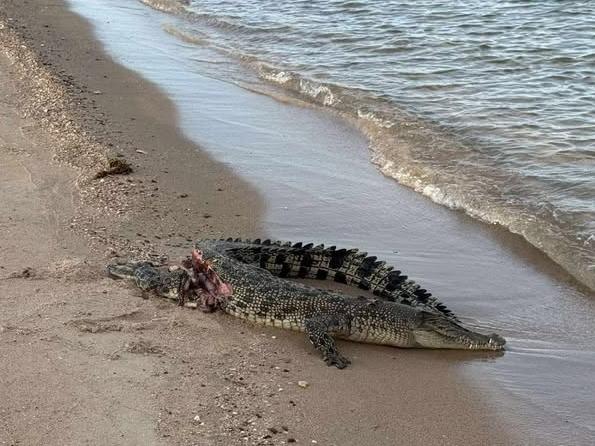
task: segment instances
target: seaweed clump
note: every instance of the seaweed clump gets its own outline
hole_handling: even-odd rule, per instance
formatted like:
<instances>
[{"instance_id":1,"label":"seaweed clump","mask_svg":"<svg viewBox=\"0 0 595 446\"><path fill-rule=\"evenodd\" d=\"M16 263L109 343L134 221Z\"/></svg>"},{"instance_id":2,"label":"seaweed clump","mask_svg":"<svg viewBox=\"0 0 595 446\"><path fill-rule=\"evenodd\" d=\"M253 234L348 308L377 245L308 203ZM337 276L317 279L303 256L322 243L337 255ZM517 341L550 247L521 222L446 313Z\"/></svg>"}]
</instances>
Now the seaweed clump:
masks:
<instances>
[{"instance_id":1,"label":"seaweed clump","mask_svg":"<svg viewBox=\"0 0 595 446\"><path fill-rule=\"evenodd\" d=\"M98 179L113 175L127 175L133 172L132 166L124 159L116 158L109 158L108 161L108 168L104 170L99 171L94 177L94 179Z\"/></svg>"}]
</instances>

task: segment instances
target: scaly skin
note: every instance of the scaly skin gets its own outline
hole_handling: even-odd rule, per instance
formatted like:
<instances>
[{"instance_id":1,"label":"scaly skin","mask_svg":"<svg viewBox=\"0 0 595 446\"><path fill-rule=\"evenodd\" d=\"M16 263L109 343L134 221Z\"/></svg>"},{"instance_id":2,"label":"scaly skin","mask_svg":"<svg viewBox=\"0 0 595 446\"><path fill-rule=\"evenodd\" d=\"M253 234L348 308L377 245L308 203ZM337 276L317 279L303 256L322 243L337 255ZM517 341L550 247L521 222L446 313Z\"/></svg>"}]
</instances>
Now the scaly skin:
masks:
<instances>
[{"instance_id":1,"label":"scaly skin","mask_svg":"<svg viewBox=\"0 0 595 446\"><path fill-rule=\"evenodd\" d=\"M338 249L333 246L327 247L320 245L284 242L232 239L224 240L201 240L196 243L200 246L213 250L245 263L260 267L281 278L304 278L322 280L331 280L364 290L368 290L381 299L421 308L440 313L457 321L453 312L428 292L399 271L374 256L368 256L366 252L361 252L356 249Z\"/></svg>"},{"instance_id":2,"label":"scaly skin","mask_svg":"<svg viewBox=\"0 0 595 446\"><path fill-rule=\"evenodd\" d=\"M107 266L107 272L110 277L117 279L125 279L132 280L141 290L154 293L162 297L178 301L179 304L191 307L196 307L196 300L189 291L190 281L191 278L187 268L182 267L178 268L169 268L157 265L148 261L126 261L128 262L114 263Z\"/></svg>"},{"instance_id":3,"label":"scaly skin","mask_svg":"<svg viewBox=\"0 0 595 446\"><path fill-rule=\"evenodd\" d=\"M229 314L260 324L305 332L311 342L321 353L326 363L343 369L350 362L337 351L333 337L362 342L410 348L433 348L479 350L502 350L505 343L504 339L494 334L487 336L469 330L461 326L449 311L446 315L433 303L424 307L423 302L414 301L409 305L382 299L351 297L337 292L322 290L277 277L267 270L239 260L230 254L232 243L240 243L235 247L245 247L246 242L216 241L203 240L197 243L198 250L193 253L194 275L215 274L221 285L207 287L209 292L198 290L196 294L199 301L206 298L209 303L200 305L206 309L218 308ZM134 279L139 286L152 289L162 296L169 297L176 295L176 290L192 290L192 286L196 286L197 279L191 275L178 273L175 279L169 278L156 286L147 287L142 281L148 277L153 284L156 277L165 277L169 274L143 262L120 265L110 265L107 270L113 277ZM363 273L354 276L350 283L370 276ZM334 263L329 271L336 276L336 267ZM226 291L222 293L212 292L215 288ZM254 263L252 257L243 259Z\"/></svg>"}]
</instances>

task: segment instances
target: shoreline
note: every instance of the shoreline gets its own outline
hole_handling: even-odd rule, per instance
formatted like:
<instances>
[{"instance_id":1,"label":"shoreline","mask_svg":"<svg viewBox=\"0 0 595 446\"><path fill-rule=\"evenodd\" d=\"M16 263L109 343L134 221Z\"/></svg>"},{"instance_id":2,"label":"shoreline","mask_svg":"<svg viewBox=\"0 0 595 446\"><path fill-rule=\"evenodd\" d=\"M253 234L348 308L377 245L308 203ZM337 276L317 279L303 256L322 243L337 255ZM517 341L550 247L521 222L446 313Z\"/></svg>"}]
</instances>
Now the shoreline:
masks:
<instances>
[{"instance_id":1,"label":"shoreline","mask_svg":"<svg viewBox=\"0 0 595 446\"><path fill-rule=\"evenodd\" d=\"M26 24L35 28L34 36L26 25L18 33L29 48L20 52L16 41L12 46L12 57L25 61L24 70L36 70L36 78L24 79L23 87L36 92L22 104L28 118L39 120L43 128L57 136L56 159L79 170L78 184L83 203L89 201L89 207L100 209L121 225L120 233L95 234L93 239L103 239L104 244L114 244L138 254L174 246L191 237L218 237L225 233L246 236L260 233L259 218L264 205L257 192L228 169L197 148L178 128L175 106L158 88L147 81L140 81L135 73L115 63L91 37L89 25L61 4L39 5L44 9L45 21L32 19ZM92 178L98 172L105 169L110 158L121 158L132 165L133 173L128 176L108 176L98 182ZM106 215L96 214L80 216L82 220L97 220ZM88 39L66 40L63 35L88 36ZM153 234L141 234L147 224L154 226ZM15 28L20 27L20 17L7 22ZM19 11L17 5L6 5L15 13ZM169 145L176 149L165 151L161 148ZM197 176L201 179L200 186L193 181ZM220 205L223 199L228 206ZM103 226L94 221L94 226Z\"/></svg>"},{"instance_id":2,"label":"shoreline","mask_svg":"<svg viewBox=\"0 0 595 446\"><path fill-rule=\"evenodd\" d=\"M513 435L491 415L497 411L456 374L457 362L466 358L455 354L434 360L424 352L391 355L379 364L364 354L384 351L372 346L345 346L353 356L363 355L356 369L338 379L334 370L324 370L317 356L304 348L303 338L247 325L221 316L212 317L181 310L155 300L143 301L129 291L100 278L100 267L113 253L142 255L164 253L183 256L189 240L202 237L263 235L260 217L265 205L254 189L200 150L179 131L174 105L158 88L131 71L113 62L93 37L89 25L59 2L51 7L10 2L0 8L0 21L4 10L12 8L9 28L16 28L46 69L60 76L71 104L40 116L43 100L39 97L26 107L40 134L64 112L76 114L83 124L72 133L86 138L67 141L59 159L76 166L69 175L74 201L72 230L86 237L67 242L68 235L60 237L70 255L81 260L71 273L78 278L63 285L75 296L77 290L92 288L100 295L106 289L115 296L101 306L93 303L93 317L75 318L63 327L32 327L23 339L43 331L53 332L57 339L86 343L86 349L104 350L110 341L117 350L124 344L145 341L142 361L123 361L122 373L132 372L136 365L153 371L143 375L157 399L149 400L148 389L139 405L149 401L150 411L134 418L140 429L128 428L121 444L145 438L147 428L156 431L151 443L182 444L192 438L215 444L246 444L245 420L257 418L256 433L250 433L250 444L277 444L291 437L286 432L271 436L268 424L290 423L290 433L308 443L307 432L327 441L319 444L341 444L357 435L376 444L393 444L396 431L409 441L430 444L454 444L488 441L492 444L514 444ZM349 390L351 379L360 383L373 378L386 395L357 394L371 411L362 423L353 424L361 415L318 405L316 393L305 394L301 389L288 389L282 397L277 389L306 375L311 382L331 386L337 381L337 390ZM102 183L89 178L105 165L106 158L120 153L134 166L133 175L106 177ZM48 433L38 429L27 435L28 425L13 418L16 427L6 427L10 438L32 440ZM351 429L382 422L385 410L395 408L403 411L393 426L380 425L362 433ZM203 346L202 351L179 345L179 336L187 340L192 337L214 337L214 346ZM193 423L197 396L206 420L207 429ZM446 432L448 413L464 414L453 432ZM71 149L88 144L93 148L88 161ZM208 388L196 394L189 390L198 376ZM77 439L98 439L99 432L84 433L79 425ZM443 395L436 407L425 407L424 398ZM40 275L38 281L55 280L58 269ZM73 422L84 424L88 413L79 409ZM85 306L70 302L72 315L84 311ZM114 382L96 391L105 391L115 399ZM335 437L328 427L351 426ZM290 364L288 373L277 370L275 364ZM119 314L112 307L119 298L124 306ZM111 329L106 317L116 318L118 329ZM248 386L241 383L253 367L260 373L249 375ZM134 356L127 346L115 355ZM400 370L395 358L412 363ZM26 259L13 252L15 266ZM97 333L104 333L110 340L96 341ZM168 314L163 322L154 315L158 312ZM341 395L335 395L332 403L343 404ZM18 348L9 350L9 357L18 357ZM53 261L63 261L60 253L53 252ZM422 427L421 417L436 424ZM38 16L29 13L41 7L46 9ZM143 389L141 382L132 387L136 393ZM391 370L392 377L382 376L382 370ZM124 397L132 397L134 392L124 390ZM51 139L64 130L56 128ZM106 377L111 371L109 367L101 372ZM48 287L59 287L55 282L47 282ZM72 401L59 401L66 408ZM41 260L36 268L44 270ZM105 400L105 408L114 402Z\"/></svg>"},{"instance_id":3,"label":"shoreline","mask_svg":"<svg viewBox=\"0 0 595 446\"><path fill-rule=\"evenodd\" d=\"M178 2L147 1L143 4L162 13L162 18L152 13L151 20L161 22L166 34L188 44L204 47L214 47L215 59L227 60L238 69L219 76L208 64L194 64L196 69L218 79L239 79L242 87L271 96L281 101L299 103L338 115L358 128L369 140L371 162L386 176L443 206L465 214L483 224L502 227L512 234L519 236L571 276L580 287L595 291L595 276L589 267L595 260L589 247L588 222L570 224L566 213L553 198L551 217L539 211L541 204L536 202L539 191L528 184L526 178L513 167L510 171L486 153L484 140L463 138L454 129L400 108L398 98L388 92L390 106L384 107L370 96L346 86L338 81L336 70L324 81L308 75L307 62L297 71L281 63L282 57L275 62L264 56L269 51L265 47L244 59L246 49L240 41L223 43L237 31L228 30L220 35L215 28L213 36L208 36L210 24L197 22L193 24L196 12L190 5L183 6ZM146 75L146 70L135 65L131 58L125 58L124 64ZM217 8L205 7L205 17L217 17ZM119 39L115 35L101 40L109 46ZM78 11L85 15L94 8L79 6ZM240 8L237 18L248 12ZM513 185L520 195L507 189ZM280 50L271 42L273 53ZM544 192L551 189L540 182ZM77 9L77 0L72 0L73 7ZM187 30L184 23L190 24Z\"/></svg>"}]
</instances>

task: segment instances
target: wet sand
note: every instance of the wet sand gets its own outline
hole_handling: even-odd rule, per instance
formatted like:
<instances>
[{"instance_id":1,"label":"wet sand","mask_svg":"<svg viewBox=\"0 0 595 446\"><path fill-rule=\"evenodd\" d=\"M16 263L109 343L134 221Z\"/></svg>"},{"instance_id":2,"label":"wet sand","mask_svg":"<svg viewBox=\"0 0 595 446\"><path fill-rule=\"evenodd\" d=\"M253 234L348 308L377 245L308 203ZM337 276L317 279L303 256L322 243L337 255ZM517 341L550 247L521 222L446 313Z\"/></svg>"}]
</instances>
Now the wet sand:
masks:
<instances>
[{"instance_id":1,"label":"wet sand","mask_svg":"<svg viewBox=\"0 0 595 446\"><path fill-rule=\"evenodd\" d=\"M325 367L301 335L254 327L223 315L207 315L179 308L155 298L143 300L138 292L104 278L101 267L115 255L169 254L174 258L186 253L191 239L213 236L264 236L262 221L266 206L253 187L237 177L223 164L215 162L181 133L174 106L155 86L114 62L94 39L87 23L65 9L62 2L4 2L0 8L2 55L0 116L1 202L6 204L0 239L2 249L0 335L1 356L0 442L28 444L280 444L294 439L303 444L453 444L543 444L525 434L521 415L516 426L506 422L505 409L483 394L483 386L459 373L462 365L483 358L455 352L404 351L342 342L341 347L355 365L342 372ZM129 176L106 177L103 182L90 178L105 166L106 158L119 154L136 170ZM296 386L298 379L311 383L307 389Z\"/></svg>"}]
</instances>

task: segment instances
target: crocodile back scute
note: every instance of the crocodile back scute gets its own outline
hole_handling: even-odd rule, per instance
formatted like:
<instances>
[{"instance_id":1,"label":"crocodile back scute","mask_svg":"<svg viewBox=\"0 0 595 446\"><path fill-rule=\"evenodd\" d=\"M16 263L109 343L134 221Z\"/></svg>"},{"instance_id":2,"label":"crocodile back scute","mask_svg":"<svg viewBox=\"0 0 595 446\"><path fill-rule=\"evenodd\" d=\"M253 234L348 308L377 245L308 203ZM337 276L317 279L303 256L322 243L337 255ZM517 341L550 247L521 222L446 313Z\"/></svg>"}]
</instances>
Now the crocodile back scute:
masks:
<instances>
[{"instance_id":1,"label":"crocodile back scute","mask_svg":"<svg viewBox=\"0 0 595 446\"><path fill-rule=\"evenodd\" d=\"M234 239L222 239L220 240L198 240L197 246L207 246L216 251L240 262L260 267L281 278L303 278L323 280L330 280L366 290L385 300L422 308L442 314L456 321L457 319L453 312L430 293L398 270L373 256L355 249L340 249L334 246L326 247L322 244L317 245L266 240Z\"/></svg>"}]
</instances>

